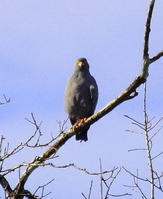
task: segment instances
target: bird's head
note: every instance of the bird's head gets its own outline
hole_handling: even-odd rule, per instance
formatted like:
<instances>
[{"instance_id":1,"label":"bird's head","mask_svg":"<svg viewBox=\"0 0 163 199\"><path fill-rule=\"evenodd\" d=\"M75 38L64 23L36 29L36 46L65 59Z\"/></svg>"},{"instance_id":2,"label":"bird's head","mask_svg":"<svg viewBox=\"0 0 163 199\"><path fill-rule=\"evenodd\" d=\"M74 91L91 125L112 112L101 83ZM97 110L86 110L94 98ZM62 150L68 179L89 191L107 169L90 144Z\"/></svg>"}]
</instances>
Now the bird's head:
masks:
<instances>
[{"instance_id":1,"label":"bird's head","mask_svg":"<svg viewBox=\"0 0 163 199\"><path fill-rule=\"evenodd\" d=\"M86 58L81 58L77 60L75 66L77 70L89 70L89 65Z\"/></svg>"}]
</instances>

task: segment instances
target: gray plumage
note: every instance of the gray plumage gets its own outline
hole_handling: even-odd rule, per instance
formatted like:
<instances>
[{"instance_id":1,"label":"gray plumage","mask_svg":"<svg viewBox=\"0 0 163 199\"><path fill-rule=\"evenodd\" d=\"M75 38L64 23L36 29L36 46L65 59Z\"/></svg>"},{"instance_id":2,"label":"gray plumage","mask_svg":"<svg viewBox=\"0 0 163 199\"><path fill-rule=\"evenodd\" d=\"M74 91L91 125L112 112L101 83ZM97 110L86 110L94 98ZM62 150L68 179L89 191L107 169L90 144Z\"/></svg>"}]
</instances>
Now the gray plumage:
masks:
<instances>
[{"instance_id":1,"label":"gray plumage","mask_svg":"<svg viewBox=\"0 0 163 199\"><path fill-rule=\"evenodd\" d=\"M82 58L77 60L75 65L74 72L70 79L69 80L66 88L64 101L65 109L69 116L72 125L73 125L79 120L85 118L87 118L93 114L97 103L98 95L98 88L95 79L91 75L89 71L89 65L86 59ZM82 129L82 131L77 133L76 136L76 140L81 140L87 141L87 132L89 128L90 127L85 127L87 128Z\"/></svg>"}]
</instances>

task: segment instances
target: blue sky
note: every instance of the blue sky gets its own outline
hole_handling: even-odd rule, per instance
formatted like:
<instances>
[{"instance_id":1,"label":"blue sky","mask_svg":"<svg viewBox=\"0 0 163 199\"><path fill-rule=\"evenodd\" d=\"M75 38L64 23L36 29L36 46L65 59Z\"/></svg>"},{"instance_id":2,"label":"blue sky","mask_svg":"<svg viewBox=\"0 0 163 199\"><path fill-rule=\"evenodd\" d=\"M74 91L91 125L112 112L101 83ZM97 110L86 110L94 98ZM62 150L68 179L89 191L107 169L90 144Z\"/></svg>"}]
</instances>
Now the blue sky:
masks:
<instances>
[{"instance_id":1,"label":"blue sky","mask_svg":"<svg viewBox=\"0 0 163 199\"><path fill-rule=\"evenodd\" d=\"M4 136L9 143L13 146L30 136L34 131L33 127L24 119L29 118L32 111L38 121L43 121L42 130L44 133L42 139L50 138L51 134L56 135L59 130L57 120L62 121L66 119L67 115L64 110L63 101L64 92L67 80L73 71L74 64L76 59L82 57L86 57L90 65L90 71L97 81L99 89L99 98L96 112L104 106L130 84L133 79L140 73L142 64L142 53L143 47L144 27L148 5L148 1L139 0L135 1L125 0L126 1L114 0L89 1L83 0L65 0L59 1L53 0L22 0L3 0L0 4L0 22L1 26L0 37L0 80L1 84L0 91L1 96L5 95L11 98L11 103L0 107L0 134ZM145 156L144 152L138 152L128 153L128 149L144 146L144 142L143 137L128 134L125 130L129 128L136 128L122 115L127 114L141 121L143 117L143 85L138 90L139 96L132 100L121 105L90 128L88 136L89 141L86 143L78 143L73 138L58 152L59 158L55 159L57 165L70 163L73 162L79 166L94 171L99 170L99 159L101 156L104 168L110 170L114 165L120 167L124 166L135 172L138 167L143 174L147 169L147 162L144 162ZM40 184L55 177L55 181L47 189L53 192L48 198L82 198L81 192L87 193L91 179L94 179L94 198L98 198L99 190L99 182L97 177L88 176L74 169L60 170L48 168L42 168L34 172L27 184L28 189L34 190ZM150 75L148 79L148 111L150 116L158 118L162 117L163 97L162 87L163 83L163 58L150 66ZM152 23L152 30L150 40L150 54L151 56L163 49L163 30L162 26L163 14L163 2L158 0L155 6ZM113 193L126 192L122 185L130 183L131 178L122 172L116 186L113 189ZM32 160L35 155L39 155L44 149L35 151L31 150L20 154L19 161ZM163 150L162 144L159 142L162 138L160 133L156 143L158 153ZM11 160L8 164L17 164L16 160ZM9 178L14 185L13 174ZM19 176L16 172L15 179ZM70 127L70 123L67 123L67 127ZM162 161L162 156L158 161Z\"/></svg>"}]
</instances>

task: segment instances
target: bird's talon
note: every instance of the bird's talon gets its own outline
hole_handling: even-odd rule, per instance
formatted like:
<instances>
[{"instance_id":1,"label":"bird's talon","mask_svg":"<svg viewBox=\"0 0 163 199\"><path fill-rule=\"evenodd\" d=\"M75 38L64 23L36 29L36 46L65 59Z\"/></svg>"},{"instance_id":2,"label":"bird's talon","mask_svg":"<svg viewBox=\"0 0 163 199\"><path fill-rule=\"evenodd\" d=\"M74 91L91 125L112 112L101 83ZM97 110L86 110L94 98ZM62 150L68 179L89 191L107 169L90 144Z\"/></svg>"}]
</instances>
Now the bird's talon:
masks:
<instances>
[{"instance_id":1,"label":"bird's talon","mask_svg":"<svg viewBox=\"0 0 163 199\"><path fill-rule=\"evenodd\" d=\"M84 118L77 120L77 122L70 128L73 130L74 130L80 126L78 125L80 125L86 121L87 119L88 118Z\"/></svg>"}]
</instances>

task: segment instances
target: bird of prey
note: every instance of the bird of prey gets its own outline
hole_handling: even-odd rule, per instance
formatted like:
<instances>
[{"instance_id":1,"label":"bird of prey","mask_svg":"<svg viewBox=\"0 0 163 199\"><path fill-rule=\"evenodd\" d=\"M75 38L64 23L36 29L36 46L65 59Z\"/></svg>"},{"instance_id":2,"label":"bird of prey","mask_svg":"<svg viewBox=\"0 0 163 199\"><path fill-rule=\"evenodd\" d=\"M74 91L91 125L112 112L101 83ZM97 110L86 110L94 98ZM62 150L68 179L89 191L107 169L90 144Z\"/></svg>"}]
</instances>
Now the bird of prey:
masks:
<instances>
[{"instance_id":1,"label":"bird of prey","mask_svg":"<svg viewBox=\"0 0 163 199\"><path fill-rule=\"evenodd\" d=\"M86 59L87 58L81 58L76 61L76 62L73 75L71 76L69 80L65 91L64 102L66 112L68 113L71 124L75 126L75 124L79 123L89 117L94 113L97 102L98 96L98 88L95 79L91 75L89 71L89 65ZM82 141L82 140L86 141L88 140L87 136L87 132L89 128L89 126L86 127L76 134L76 140L78 140Z\"/></svg>"}]
</instances>

